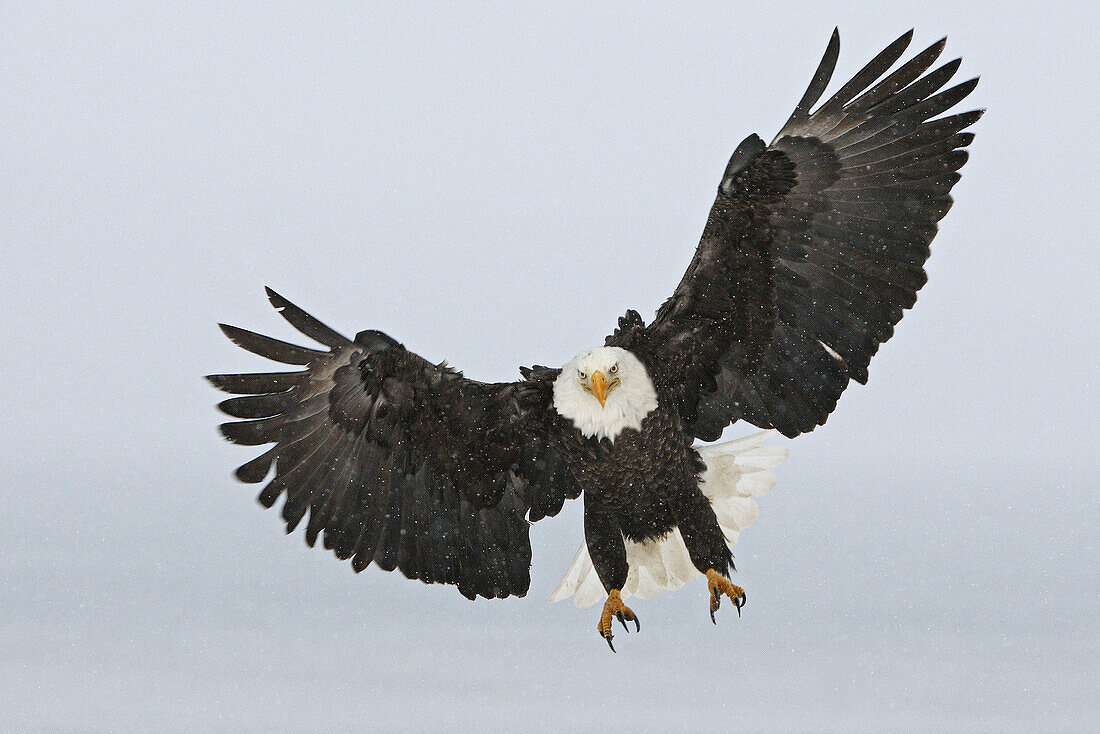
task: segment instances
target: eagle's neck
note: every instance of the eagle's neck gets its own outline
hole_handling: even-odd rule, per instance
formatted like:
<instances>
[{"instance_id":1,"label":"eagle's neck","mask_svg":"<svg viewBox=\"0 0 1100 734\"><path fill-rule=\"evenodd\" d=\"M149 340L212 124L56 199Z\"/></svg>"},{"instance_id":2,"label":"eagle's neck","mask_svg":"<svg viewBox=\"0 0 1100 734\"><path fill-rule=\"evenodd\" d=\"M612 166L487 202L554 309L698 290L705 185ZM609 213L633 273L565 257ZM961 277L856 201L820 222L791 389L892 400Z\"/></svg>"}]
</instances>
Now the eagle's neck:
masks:
<instances>
[{"instance_id":1,"label":"eagle's neck","mask_svg":"<svg viewBox=\"0 0 1100 734\"><path fill-rule=\"evenodd\" d=\"M624 429L631 428L640 431L643 419L658 407L657 395L653 384L641 362L631 355L630 359L636 363L622 370L622 383L607 396L606 404L602 408L596 399L582 388L576 377L576 371L571 368L565 368L555 381L553 388L553 407L560 415L569 420L578 431L587 438L615 440Z\"/></svg>"}]
</instances>

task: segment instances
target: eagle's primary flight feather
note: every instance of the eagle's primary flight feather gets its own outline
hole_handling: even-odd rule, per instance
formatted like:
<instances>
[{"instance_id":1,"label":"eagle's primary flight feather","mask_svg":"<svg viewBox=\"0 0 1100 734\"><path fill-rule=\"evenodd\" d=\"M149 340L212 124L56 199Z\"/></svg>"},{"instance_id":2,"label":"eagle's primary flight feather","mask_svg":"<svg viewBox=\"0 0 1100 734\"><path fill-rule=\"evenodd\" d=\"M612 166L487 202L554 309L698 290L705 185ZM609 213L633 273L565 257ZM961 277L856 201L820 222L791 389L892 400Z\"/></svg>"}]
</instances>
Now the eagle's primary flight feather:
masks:
<instances>
[{"instance_id":1,"label":"eagle's primary flight feather","mask_svg":"<svg viewBox=\"0 0 1100 734\"><path fill-rule=\"evenodd\" d=\"M241 482L266 483L258 499L270 508L280 496L288 533L306 519L305 540L322 543L359 571L371 564L431 583L451 583L468 598L522 596L529 588L529 522L557 514L565 501L585 493L585 542L554 599L576 593L578 605L608 594L598 630L611 644L610 619L637 621L621 595L633 593L645 599L705 572L713 594L712 615L723 593L742 605L744 593L728 581L736 532L756 518L750 495L769 488L784 449L761 451L762 435L722 447L693 449L694 440L713 441L737 419L793 437L824 423L850 379L866 382L868 364L925 282L924 263L962 166L981 110L940 117L974 90L976 79L945 88L961 63L957 59L929 71L945 46L943 39L896 67L913 35L904 33L819 106L839 54L839 36L835 31L810 86L770 146L753 134L738 146L724 172L698 248L678 287L648 325L631 309L601 347L583 352L562 368L524 367L519 382L483 383L420 357L380 331L364 331L349 340L269 289L270 300L291 325L324 348L301 347L227 325L222 330L240 347L299 371L210 376L214 386L236 395L218 406L236 420L221 428L233 443L272 446L236 471Z\"/></svg>"}]
</instances>

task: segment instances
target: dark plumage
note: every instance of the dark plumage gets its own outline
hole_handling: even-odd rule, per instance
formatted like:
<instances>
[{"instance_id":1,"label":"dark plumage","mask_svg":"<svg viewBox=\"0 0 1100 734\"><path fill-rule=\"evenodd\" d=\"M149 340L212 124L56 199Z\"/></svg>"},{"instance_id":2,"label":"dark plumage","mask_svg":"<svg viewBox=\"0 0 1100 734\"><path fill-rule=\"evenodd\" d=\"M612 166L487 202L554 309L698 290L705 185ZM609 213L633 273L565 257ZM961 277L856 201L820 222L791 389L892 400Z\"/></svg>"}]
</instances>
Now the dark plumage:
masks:
<instances>
[{"instance_id":1,"label":"dark plumage","mask_svg":"<svg viewBox=\"0 0 1100 734\"><path fill-rule=\"evenodd\" d=\"M211 376L214 386L238 396L218 406L236 419L221 428L233 443L274 445L236 471L243 482L262 483L275 470L258 499L270 508L281 495L288 533L309 515L305 535L310 546L318 540L359 571L371 563L431 583L452 583L467 597L523 595L529 587L529 522L557 514L565 500L585 493L585 534L593 564L610 597L604 613L635 617L617 599L629 573L623 541L655 541L677 526L695 567L708 574L713 590L729 594L730 552L698 478L706 466L691 442L716 440L727 425L740 419L793 437L824 423L850 379L866 382L868 362L910 306L926 278L923 266L973 135L962 131L978 120L980 110L935 119L971 93L976 79L942 90L959 66L955 60L928 72L945 44L941 40L889 73L910 42L911 31L892 44L814 111L838 59L839 39L835 31L810 87L771 146L752 134L738 146L726 169L697 250L678 288L648 325L631 309L600 350L584 353L563 369L525 368L519 382L487 384L423 359L379 331L363 331L350 341L269 290L271 302L293 326L327 350L296 346L237 328L221 327L237 345L273 361L305 367L298 372Z\"/></svg>"},{"instance_id":2,"label":"dark plumage","mask_svg":"<svg viewBox=\"0 0 1100 734\"><path fill-rule=\"evenodd\" d=\"M524 595L529 585L530 548L526 520L557 514L565 500L581 493L560 456L551 452L524 423L531 408L545 412L550 386L544 372L522 382L493 385L469 380L445 366L431 364L378 331L363 331L350 341L268 289L270 299L288 321L306 335L331 348L327 353L302 348L227 325L222 327L227 336L244 349L287 364L308 365L303 372L259 375L215 375L208 378L222 391L249 394L221 402L220 410L243 421L222 424L222 432L232 443L276 445L236 471L241 482L261 483L275 464L275 475L258 498L268 508L284 493L283 517L291 533L309 512L305 541L312 546L323 531L323 544L360 571L373 561L386 571L398 567L409 577L432 583L453 583L466 597Z\"/></svg>"}]
</instances>

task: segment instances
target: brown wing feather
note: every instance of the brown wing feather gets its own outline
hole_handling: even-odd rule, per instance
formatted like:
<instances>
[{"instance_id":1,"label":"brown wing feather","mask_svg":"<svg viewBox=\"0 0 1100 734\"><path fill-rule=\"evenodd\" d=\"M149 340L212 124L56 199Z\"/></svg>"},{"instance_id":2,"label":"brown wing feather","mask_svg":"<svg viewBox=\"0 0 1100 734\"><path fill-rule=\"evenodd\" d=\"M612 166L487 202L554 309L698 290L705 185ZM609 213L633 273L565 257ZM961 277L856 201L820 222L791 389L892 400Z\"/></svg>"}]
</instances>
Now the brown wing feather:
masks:
<instances>
[{"instance_id":1,"label":"brown wing feather","mask_svg":"<svg viewBox=\"0 0 1100 734\"><path fill-rule=\"evenodd\" d=\"M972 92L976 78L941 91L959 67L957 60L928 72L945 45L941 40L887 74L911 41L911 30L886 48L813 112L828 85L839 53L839 36L835 31L824 57L796 110L769 147L754 135L745 140L731 158L698 248L681 283L648 327L630 311L607 342L633 349L645 360L663 393L675 400L691 433L713 441L730 422L741 419L794 436L824 423L851 378L865 383L869 361L914 301L926 278L923 267L939 221L951 207L950 193L974 135L962 132L982 116L979 110L936 119Z\"/></svg>"},{"instance_id":2,"label":"brown wing feather","mask_svg":"<svg viewBox=\"0 0 1100 734\"><path fill-rule=\"evenodd\" d=\"M529 586L530 545L527 522L558 513L565 499L580 493L552 445L539 433L540 419L548 410L554 370L530 370L521 382L489 384L467 379L454 370L428 362L379 331L364 331L350 341L269 289L271 302L297 330L329 348L325 351L309 349L231 327L222 327L234 342L261 356L306 367L300 372L210 376L217 388L238 395L219 404L220 410L237 419L220 427L227 440L246 445L274 444L236 471L241 482L261 483L274 472L258 498L266 508L285 496L282 512L289 533L308 515L305 537L311 547L318 540L359 571L371 564L431 583L452 583L467 597L523 595Z\"/></svg>"}]
</instances>

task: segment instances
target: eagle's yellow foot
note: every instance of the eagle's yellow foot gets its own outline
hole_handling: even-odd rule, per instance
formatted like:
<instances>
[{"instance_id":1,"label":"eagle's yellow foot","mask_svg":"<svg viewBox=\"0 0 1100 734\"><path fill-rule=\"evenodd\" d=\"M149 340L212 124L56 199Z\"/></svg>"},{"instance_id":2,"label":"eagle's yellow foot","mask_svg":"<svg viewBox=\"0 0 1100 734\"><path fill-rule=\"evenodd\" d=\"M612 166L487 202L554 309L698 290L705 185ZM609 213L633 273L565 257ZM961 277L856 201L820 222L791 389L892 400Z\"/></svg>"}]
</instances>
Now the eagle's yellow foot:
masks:
<instances>
[{"instance_id":1,"label":"eagle's yellow foot","mask_svg":"<svg viewBox=\"0 0 1100 734\"><path fill-rule=\"evenodd\" d=\"M615 652L612 642L613 637L612 630L612 621L613 617L618 619L628 633L627 620L633 621L636 626L636 631L640 631L640 623L634 612L622 602L620 590L612 589L609 594L604 606L598 625L598 632L607 642L611 650Z\"/></svg>"},{"instance_id":2,"label":"eagle's yellow foot","mask_svg":"<svg viewBox=\"0 0 1100 734\"><path fill-rule=\"evenodd\" d=\"M720 608L720 601L723 594L730 597L734 604L739 617L741 616L741 608L745 605L747 597L743 589L733 584L725 577L713 569L709 569L706 574L710 596L710 614L712 622L716 624L714 613Z\"/></svg>"}]
</instances>

